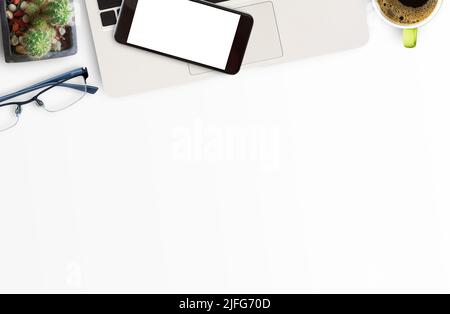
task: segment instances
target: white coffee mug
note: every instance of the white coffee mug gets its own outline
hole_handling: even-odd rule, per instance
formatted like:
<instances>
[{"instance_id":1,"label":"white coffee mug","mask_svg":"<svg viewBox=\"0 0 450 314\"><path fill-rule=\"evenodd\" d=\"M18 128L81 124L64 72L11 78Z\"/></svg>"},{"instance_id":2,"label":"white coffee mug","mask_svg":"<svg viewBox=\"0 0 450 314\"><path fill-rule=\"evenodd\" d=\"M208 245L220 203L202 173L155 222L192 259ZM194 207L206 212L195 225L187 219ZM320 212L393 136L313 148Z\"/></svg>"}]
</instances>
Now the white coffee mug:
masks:
<instances>
[{"instance_id":1,"label":"white coffee mug","mask_svg":"<svg viewBox=\"0 0 450 314\"><path fill-rule=\"evenodd\" d=\"M418 29L431 21L436 15L439 11L442 5L443 0L439 0L433 12L424 20L418 23L412 24L404 24L396 23L391 20L387 17L386 17L381 8L378 0L372 0L373 5L375 8L375 10L382 19L389 24L397 28L403 29L403 43L406 48L413 48L417 46Z\"/></svg>"}]
</instances>

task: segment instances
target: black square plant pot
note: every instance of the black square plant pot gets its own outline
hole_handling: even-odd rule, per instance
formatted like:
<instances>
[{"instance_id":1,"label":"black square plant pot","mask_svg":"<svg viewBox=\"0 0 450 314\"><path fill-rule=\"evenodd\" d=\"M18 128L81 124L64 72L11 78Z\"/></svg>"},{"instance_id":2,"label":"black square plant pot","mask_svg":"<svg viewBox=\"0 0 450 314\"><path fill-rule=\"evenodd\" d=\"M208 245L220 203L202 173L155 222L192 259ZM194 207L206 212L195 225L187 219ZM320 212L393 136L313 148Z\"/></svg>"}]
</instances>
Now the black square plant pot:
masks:
<instances>
[{"instance_id":1,"label":"black square plant pot","mask_svg":"<svg viewBox=\"0 0 450 314\"><path fill-rule=\"evenodd\" d=\"M4 54L6 63L10 63L27 62L44 60L60 58L69 56L77 54L77 38L76 27L74 21L74 16L71 25L65 27L66 31L64 37L67 42L67 46L64 50L58 51L52 51L43 57L38 59L25 55L20 54L14 51L13 47L10 41L11 36L9 26L8 19L6 13L7 9L7 5L6 0L0 0L0 18L2 33ZM73 0L70 1L73 7Z\"/></svg>"}]
</instances>

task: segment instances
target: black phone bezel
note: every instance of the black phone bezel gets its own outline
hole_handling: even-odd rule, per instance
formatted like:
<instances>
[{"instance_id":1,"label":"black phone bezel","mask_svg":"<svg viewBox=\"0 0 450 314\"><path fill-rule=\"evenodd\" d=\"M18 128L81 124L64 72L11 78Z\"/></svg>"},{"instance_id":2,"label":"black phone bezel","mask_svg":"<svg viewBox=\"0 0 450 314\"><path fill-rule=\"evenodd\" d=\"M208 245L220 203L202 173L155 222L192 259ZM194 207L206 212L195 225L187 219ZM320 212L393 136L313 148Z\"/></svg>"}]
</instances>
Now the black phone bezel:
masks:
<instances>
[{"instance_id":1,"label":"black phone bezel","mask_svg":"<svg viewBox=\"0 0 450 314\"><path fill-rule=\"evenodd\" d=\"M240 71L250 37L254 22L253 18L251 15L234 10L226 8L207 2L200 0L188 0L213 7L240 15L240 19L230 53L228 59L227 65L225 70L189 60L176 56L153 50L148 48L128 43L129 34L133 21L138 2L140 0L124 0L115 32L114 37L117 42L128 46L169 57L214 70L231 75L235 75Z\"/></svg>"}]
</instances>

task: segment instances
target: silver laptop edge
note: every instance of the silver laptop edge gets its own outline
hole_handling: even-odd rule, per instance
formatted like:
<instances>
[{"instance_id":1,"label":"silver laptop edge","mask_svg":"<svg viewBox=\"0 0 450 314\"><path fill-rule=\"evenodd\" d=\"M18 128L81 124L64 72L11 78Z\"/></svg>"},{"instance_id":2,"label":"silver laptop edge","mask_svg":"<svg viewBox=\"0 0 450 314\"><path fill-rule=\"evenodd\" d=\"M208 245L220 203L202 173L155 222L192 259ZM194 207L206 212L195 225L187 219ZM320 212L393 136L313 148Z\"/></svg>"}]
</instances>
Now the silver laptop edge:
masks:
<instances>
[{"instance_id":1,"label":"silver laptop edge","mask_svg":"<svg viewBox=\"0 0 450 314\"><path fill-rule=\"evenodd\" d=\"M369 39L366 17L366 1L362 0L245 0L233 0L220 3L221 5L249 13L254 17L255 24L244 61L243 71L248 67L288 62L305 58L363 46ZM117 20L118 7L101 8L97 0L85 0L104 88L107 93L113 96L122 96L175 85L225 74L219 74L203 68L147 52L120 45L113 40L114 22L114 15Z\"/></svg>"}]
</instances>

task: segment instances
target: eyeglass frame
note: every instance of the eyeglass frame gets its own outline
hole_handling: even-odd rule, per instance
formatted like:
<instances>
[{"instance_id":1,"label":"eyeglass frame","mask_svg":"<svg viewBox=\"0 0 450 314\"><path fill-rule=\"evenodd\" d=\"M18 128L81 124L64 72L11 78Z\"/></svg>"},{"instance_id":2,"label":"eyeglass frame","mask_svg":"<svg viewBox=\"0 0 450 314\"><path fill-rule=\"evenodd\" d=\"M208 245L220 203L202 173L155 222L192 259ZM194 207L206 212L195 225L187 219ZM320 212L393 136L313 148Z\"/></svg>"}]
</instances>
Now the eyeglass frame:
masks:
<instances>
[{"instance_id":1,"label":"eyeglass frame","mask_svg":"<svg viewBox=\"0 0 450 314\"><path fill-rule=\"evenodd\" d=\"M77 90L86 94L94 94L98 91L98 87L87 85L87 79L89 75L87 68L79 68L51 78L13 93L0 97L0 108L11 106L17 106L15 113L18 119L22 111L22 106L24 106L34 102L40 107L44 107L45 104L39 99L41 95L55 87L60 86ZM32 92L44 88L46 88L26 101L3 103L1 103ZM77 84L65 84L67 81L80 76L84 77L85 85ZM12 126L0 131L5 131L17 125L18 121ZM67 109L70 105L61 110ZM51 112L50 110L46 110Z\"/></svg>"}]
</instances>

